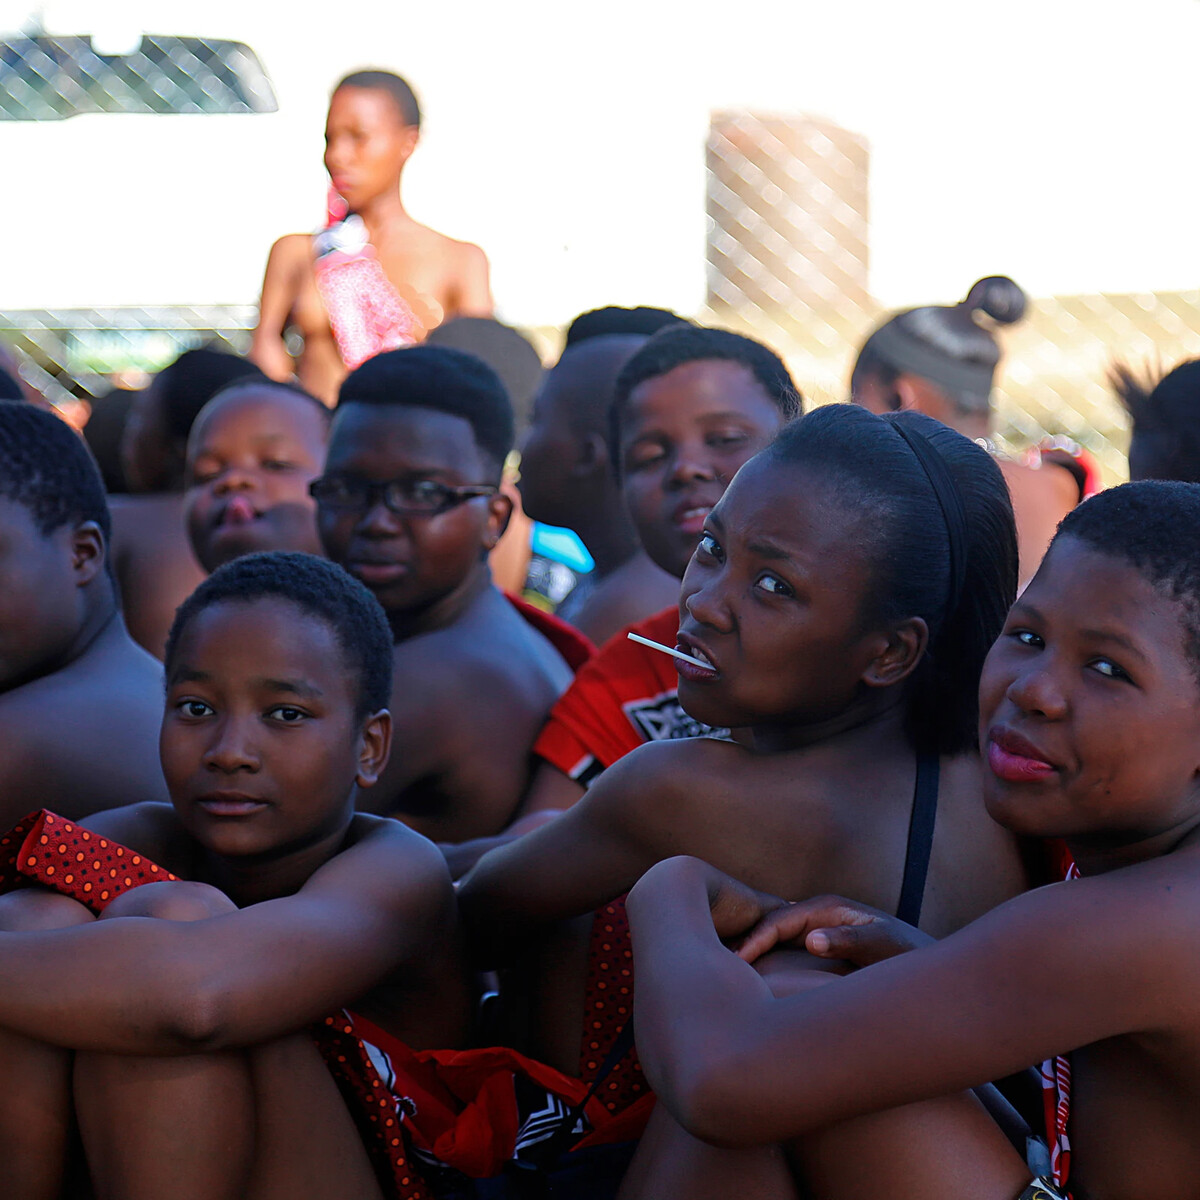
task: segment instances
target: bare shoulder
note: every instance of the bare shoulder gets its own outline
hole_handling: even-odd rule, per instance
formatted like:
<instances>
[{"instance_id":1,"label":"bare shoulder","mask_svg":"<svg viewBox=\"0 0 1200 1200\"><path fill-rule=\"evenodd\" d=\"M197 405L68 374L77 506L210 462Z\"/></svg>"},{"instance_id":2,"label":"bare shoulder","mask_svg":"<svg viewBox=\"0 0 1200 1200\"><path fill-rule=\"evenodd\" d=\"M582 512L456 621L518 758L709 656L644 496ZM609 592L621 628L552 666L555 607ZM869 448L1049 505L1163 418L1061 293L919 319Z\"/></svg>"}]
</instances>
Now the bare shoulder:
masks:
<instances>
[{"instance_id":1,"label":"bare shoulder","mask_svg":"<svg viewBox=\"0 0 1200 1200\"><path fill-rule=\"evenodd\" d=\"M285 264L306 263L312 258L312 235L303 233L292 233L281 236L273 243L270 253L270 261L281 265Z\"/></svg>"},{"instance_id":2,"label":"bare shoulder","mask_svg":"<svg viewBox=\"0 0 1200 1200\"><path fill-rule=\"evenodd\" d=\"M77 823L83 827L103 837L112 839L142 854L176 874L189 874L192 843L183 829L171 804L159 802L144 802L107 810L89 815Z\"/></svg>"}]
</instances>

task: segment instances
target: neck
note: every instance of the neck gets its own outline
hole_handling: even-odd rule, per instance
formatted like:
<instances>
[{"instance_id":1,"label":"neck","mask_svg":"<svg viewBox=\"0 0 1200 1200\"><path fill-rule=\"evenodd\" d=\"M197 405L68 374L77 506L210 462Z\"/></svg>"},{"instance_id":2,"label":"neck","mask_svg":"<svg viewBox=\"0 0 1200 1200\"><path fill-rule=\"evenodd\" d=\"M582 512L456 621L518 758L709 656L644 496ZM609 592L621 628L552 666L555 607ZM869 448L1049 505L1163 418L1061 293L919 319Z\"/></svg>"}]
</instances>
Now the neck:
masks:
<instances>
[{"instance_id":1,"label":"neck","mask_svg":"<svg viewBox=\"0 0 1200 1200\"><path fill-rule=\"evenodd\" d=\"M631 559L641 548L636 531L621 505L600 503L590 510L597 516L575 522L575 531L594 559L594 578L603 578Z\"/></svg>"},{"instance_id":2,"label":"neck","mask_svg":"<svg viewBox=\"0 0 1200 1200\"><path fill-rule=\"evenodd\" d=\"M38 676L47 675L67 667L101 646L125 635L124 624L114 598L108 597L105 602L95 604L85 618L77 634L58 658L44 670L38 672Z\"/></svg>"},{"instance_id":3,"label":"neck","mask_svg":"<svg viewBox=\"0 0 1200 1200\"><path fill-rule=\"evenodd\" d=\"M1147 837L1100 837L1066 840L1081 875L1086 876L1097 875L1163 856L1200 842L1200 812L1168 829Z\"/></svg>"},{"instance_id":4,"label":"neck","mask_svg":"<svg viewBox=\"0 0 1200 1200\"><path fill-rule=\"evenodd\" d=\"M369 238L373 244L379 239L388 227L407 219L407 214L401 199L399 184L394 188L382 193L365 202L357 211L366 226Z\"/></svg>"},{"instance_id":5,"label":"neck","mask_svg":"<svg viewBox=\"0 0 1200 1200\"><path fill-rule=\"evenodd\" d=\"M276 857L227 858L202 852L201 873L206 880L227 894L239 908L296 893L317 870L337 854L345 846L348 830L347 824L312 844L284 851Z\"/></svg>"},{"instance_id":6,"label":"neck","mask_svg":"<svg viewBox=\"0 0 1200 1200\"><path fill-rule=\"evenodd\" d=\"M387 617L397 644L419 634L434 632L448 627L459 621L467 611L493 588L491 573L486 561L482 559L458 587L420 609L388 612Z\"/></svg>"},{"instance_id":7,"label":"neck","mask_svg":"<svg viewBox=\"0 0 1200 1200\"><path fill-rule=\"evenodd\" d=\"M905 728L906 707L903 687L886 689L870 689L867 695L837 715L817 721L806 722L754 725L751 730L753 748L760 753L775 753L806 748L820 744L841 743L843 748L861 740L870 742L873 754L882 750L881 741L891 740L912 752Z\"/></svg>"}]
</instances>

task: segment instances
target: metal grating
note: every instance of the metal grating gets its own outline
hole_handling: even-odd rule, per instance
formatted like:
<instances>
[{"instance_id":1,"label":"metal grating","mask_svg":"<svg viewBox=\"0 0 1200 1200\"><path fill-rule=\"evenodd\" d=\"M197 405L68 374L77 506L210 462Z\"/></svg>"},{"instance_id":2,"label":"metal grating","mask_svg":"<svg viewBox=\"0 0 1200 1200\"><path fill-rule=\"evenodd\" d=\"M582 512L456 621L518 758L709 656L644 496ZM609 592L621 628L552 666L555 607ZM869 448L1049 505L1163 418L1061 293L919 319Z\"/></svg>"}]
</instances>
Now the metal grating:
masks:
<instances>
[{"instance_id":1,"label":"metal grating","mask_svg":"<svg viewBox=\"0 0 1200 1200\"><path fill-rule=\"evenodd\" d=\"M200 114L256 113L278 111L273 88L256 54L242 43L200 38L145 34L134 51L123 55L98 54L89 37L26 36L0 40L0 120L23 121L59 120L83 113Z\"/></svg>"},{"instance_id":2,"label":"metal grating","mask_svg":"<svg viewBox=\"0 0 1200 1200\"><path fill-rule=\"evenodd\" d=\"M103 394L119 379L140 387L139 379L160 369L187 349L212 342L241 354L247 353L258 312L254 306L173 306L167 307L43 310L16 310L0 312L0 338L19 352L21 375L53 404Z\"/></svg>"}]
</instances>

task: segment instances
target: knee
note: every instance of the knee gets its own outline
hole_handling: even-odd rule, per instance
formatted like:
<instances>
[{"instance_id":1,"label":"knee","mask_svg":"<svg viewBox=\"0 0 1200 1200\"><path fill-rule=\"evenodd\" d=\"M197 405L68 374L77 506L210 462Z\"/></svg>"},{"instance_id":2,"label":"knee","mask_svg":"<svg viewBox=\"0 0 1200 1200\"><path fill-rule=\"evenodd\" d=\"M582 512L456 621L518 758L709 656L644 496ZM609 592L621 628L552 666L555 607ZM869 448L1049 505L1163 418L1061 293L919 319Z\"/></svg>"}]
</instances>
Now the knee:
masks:
<instances>
[{"instance_id":1,"label":"knee","mask_svg":"<svg viewBox=\"0 0 1200 1200\"><path fill-rule=\"evenodd\" d=\"M145 884L124 893L109 904L102 914L102 919L135 916L177 921L198 921L236 911L236 905L218 889L203 883L187 881L164 881Z\"/></svg>"},{"instance_id":2,"label":"knee","mask_svg":"<svg viewBox=\"0 0 1200 1200\"><path fill-rule=\"evenodd\" d=\"M54 891L39 886L24 888L0 897L0 931L17 932L30 932L51 930L89 923L96 919L85 906L71 898Z\"/></svg>"}]
</instances>

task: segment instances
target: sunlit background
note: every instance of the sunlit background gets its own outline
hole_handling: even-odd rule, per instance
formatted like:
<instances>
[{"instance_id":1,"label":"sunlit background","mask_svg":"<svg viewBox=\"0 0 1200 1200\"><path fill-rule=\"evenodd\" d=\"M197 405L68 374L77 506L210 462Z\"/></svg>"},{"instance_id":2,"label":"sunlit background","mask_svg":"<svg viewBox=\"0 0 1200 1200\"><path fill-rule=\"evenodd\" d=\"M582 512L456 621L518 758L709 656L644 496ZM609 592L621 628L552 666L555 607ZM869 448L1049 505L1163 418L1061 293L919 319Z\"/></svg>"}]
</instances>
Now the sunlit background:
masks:
<instances>
[{"instance_id":1,"label":"sunlit background","mask_svg":"<svg viewBox=\"0 0 1200 1200\"><path fill-rule=\"evenodd\" d=\"M146 34L243 42L259 60L278 110L225 115L87 114L51 121L0 121L7 237L0 307L5 311L254 304L270 243L282 233L314 229L324 216L323 118L330 87L344 72L367 65L396 69L413 83L426 112L421 145L405 176L405 201L416 218L484 246L491 260L498 316L520 326L554 330L581 310L607 303L664 305L694 315L713 302L707 146L714 114L820 120L865 143L865 298L850 305L833 335L809 338L801 310L786 313L779 339L802 380L825 399L839 390L850 348L838 344L885 307L958 300L979 275L1006 272L1037 299L1066 298L1069 320L1035 305L1029 370L1006 378L1005 391L1033 393L1040 378L1063 376L1037 425L1050 427L1058 401L1074 407L1058 424L1074 434L1098 419L1080 411L1105 354L1172 360L1200 350L1199 246L1196 225L1200 4L1195 0L1010 0L996 5L955 0L744 0L740 3L613 0L602 7L536 0L508 3L268 3L264 0L1 2L0 34L89 35L98 53L129 53ZM1080 342L1070 297L1142 297ZM1066 365L1042 360L1058 329L1087 361L1076 386ZM1162 303L1177 313L1178 328L1163 332Z\"/></svg>"}]
</instances>

